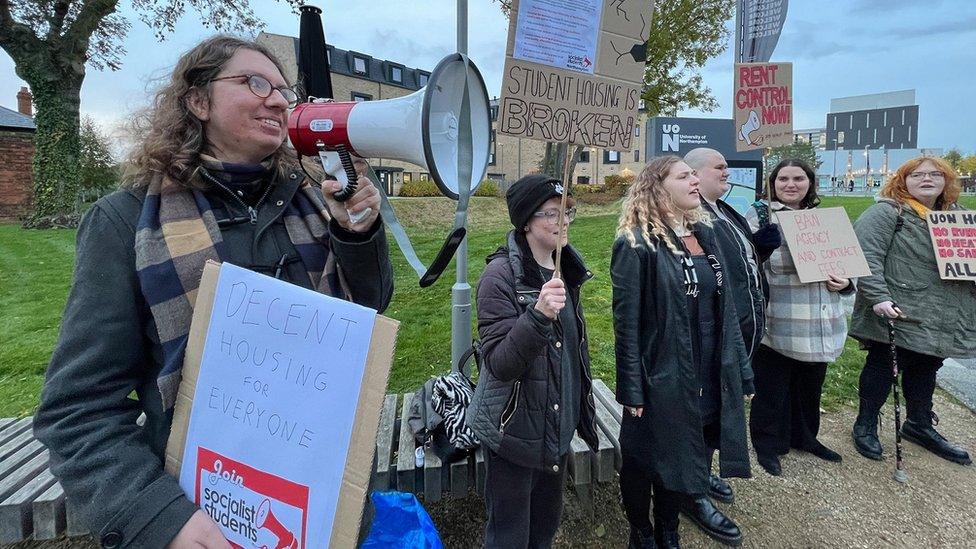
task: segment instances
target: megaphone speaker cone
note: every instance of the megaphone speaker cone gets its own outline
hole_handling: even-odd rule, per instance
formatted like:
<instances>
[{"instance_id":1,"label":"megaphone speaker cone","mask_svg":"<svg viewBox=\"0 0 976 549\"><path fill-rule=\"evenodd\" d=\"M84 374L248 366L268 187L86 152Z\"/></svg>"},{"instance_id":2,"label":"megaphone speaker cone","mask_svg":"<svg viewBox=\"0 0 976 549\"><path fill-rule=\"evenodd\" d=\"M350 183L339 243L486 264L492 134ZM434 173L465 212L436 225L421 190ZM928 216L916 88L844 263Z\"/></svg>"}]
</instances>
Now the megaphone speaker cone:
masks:
<instances>
[{"instance_id":1,"label":"megaphone speaker cone","mask_svg":"<svg viewBox=\"0 0 976 549\"><path fill-rule=\"evenodd\" d=\"M456 200L461 187L458 166L458 156L470 158L472 166L468 183L472 193L484 175L487 167L490 144L490 108L484 80L475 65L460 54L452 54L441 61L431 74L427 86L407 96L379 101L306 103L296 106L289 118L289 138L300 156L316 156L322 148L333 151L340 144L358 156L402 161L414 164L430 174L443 194ZM470 141L459 139L464 121L470 121ZM465 84L469 103L468 116L462 121Z\"/></svg>"}]
</instances>

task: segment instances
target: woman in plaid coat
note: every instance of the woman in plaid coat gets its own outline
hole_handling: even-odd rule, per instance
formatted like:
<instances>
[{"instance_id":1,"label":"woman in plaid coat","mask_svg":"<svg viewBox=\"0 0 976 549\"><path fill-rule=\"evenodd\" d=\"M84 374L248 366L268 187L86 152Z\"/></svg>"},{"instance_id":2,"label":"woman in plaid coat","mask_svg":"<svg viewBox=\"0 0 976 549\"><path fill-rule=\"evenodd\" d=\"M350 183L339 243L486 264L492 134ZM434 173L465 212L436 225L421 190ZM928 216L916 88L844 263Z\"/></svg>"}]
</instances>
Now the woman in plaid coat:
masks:
<instances>
[{"instance_id":1,"label":"woman in plaid coat","mask_svg":"<svg viewBox=\"0 0 976 549\"><path fill-rule=\"evenodd\" d=\"M854 293L855 287L852 280L833 276L825 282L803 283L798 276L784 236L783 243L763 266L769 285L766 332L753 360L756 393L752 404L749 425L759 464L771 475L781 475L779 456L788 453L791 448L802 450L828 461L839 462L842 457L818 441L820 401L827 365L842 354L848 326L840 296ZM775 216L775 212L815 208L819 203L813 169L800 160L783 160L770 173L771 201L769 205L758 205L748 211L747 218L754 232Z\"/></svg>"}]
</instances>

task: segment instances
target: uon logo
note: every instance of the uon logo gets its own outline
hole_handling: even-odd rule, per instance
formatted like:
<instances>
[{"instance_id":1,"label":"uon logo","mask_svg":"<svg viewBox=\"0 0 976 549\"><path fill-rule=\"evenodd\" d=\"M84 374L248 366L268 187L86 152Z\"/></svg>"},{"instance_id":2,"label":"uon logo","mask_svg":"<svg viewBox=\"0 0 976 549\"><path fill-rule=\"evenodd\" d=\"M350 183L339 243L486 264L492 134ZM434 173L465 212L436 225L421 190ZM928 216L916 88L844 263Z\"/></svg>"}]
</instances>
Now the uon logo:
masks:
<instances>
[{"instance_id":1,"label":"uon logo","mask_svg":"<svg viewBox=\"0 0 976 549\"><path fill-rule=\"evenodd\" d=\"M680 129L679 125L674 123L670 124L663 124L662 127L661 152L678 152L680 143L679 135Z\"/></svg>"}]
</instances>

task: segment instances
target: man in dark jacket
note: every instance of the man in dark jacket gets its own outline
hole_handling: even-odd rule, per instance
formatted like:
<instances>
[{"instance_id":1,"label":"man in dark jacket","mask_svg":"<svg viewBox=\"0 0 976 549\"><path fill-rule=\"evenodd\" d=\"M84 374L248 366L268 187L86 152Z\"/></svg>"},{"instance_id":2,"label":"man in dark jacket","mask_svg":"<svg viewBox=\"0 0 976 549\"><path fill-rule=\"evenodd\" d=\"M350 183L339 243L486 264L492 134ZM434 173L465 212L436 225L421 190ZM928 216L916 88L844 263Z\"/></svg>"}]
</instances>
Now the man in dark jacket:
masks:
<instances>
[{"instance_id":1,"label":"man in dark jacket","mask_svg":"<svg viewBox=\"0 0 976 549\"><path fill-rule=\"evenodd\" d=\"M559 226L560 199L564 189L560 181L544 175L529 175L514 183L506 195L510 217L515 229L509 233L507 245L490 255L477 292L478 325L484 353L484 366L466 420L486 447L486 480L485 495L487 514L485 548L549 547L560 522L565 469L571 441L577 431L594 451L597 445L594 404L585 324L580 303L580 286L591 276L578 253L566 244L567 232ZM563 247L560 278L554 276L555 264L553 255L559 245ZM565 212L566 224L575 217L575 208Z\"/></svg>"},{"instance_id":2,"label":"man in dark jacket","mask_svg":"<svg viewBox=\"0 0 976 549\"><path fill-rule=\"evenodd\" d=\"M725 257L727 278L734 300L744 344L750 358L762 338L765 319L765 303L761 264L782 243L777 225L769 224L753 235L745 218L721 199L729 190L727 161L720 152L709 148L696 148L687 153L684 160L697 174L703 208L711 214L719 246ZM715 506L707 496L687 503L684 512L708 534L720 534L723 539L742 537L738 526ZM730 503L735 499L731 486L717 475L709 474L708 496L722 502Z\"/></svg>"}]
</instances>

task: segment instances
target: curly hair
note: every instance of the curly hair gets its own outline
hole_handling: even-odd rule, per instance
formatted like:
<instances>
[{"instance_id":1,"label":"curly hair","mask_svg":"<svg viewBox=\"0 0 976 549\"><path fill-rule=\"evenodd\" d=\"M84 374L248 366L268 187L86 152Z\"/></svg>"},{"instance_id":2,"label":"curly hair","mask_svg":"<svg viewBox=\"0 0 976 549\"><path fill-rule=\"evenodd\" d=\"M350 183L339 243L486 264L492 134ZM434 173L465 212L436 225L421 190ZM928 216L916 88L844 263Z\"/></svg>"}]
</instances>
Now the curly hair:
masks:
<instances>
[{"instance_id":1,"label":"curly hair","mask_svg":"<svg viewBox=\"0 0 976 549\"><path fill-rule=\"evenodd\" d=\"M941 210L949 208L956 204L961 192L961 184L957 173L948 162L941 158L920 156L909 160L902 164L879 191L879 196L895 200L903 204L913 197L908 190L906 181L910 173L914 172L923 162L928 161L932 163L945 174L945 187L935 203L935 210Z\"/></svg>"},{"instance_id":2,"label":"curly hair","mask_svg":"<svg viewBox=\"0 0 976 549\"><path fill-rule=\"evenodd\" d=\"M224 35L217 35L202 42L182 55L173 70L169 80L156 93L151 105L137 113L130 124L134 135L143 136L130 152L128 165L123 176L123 186L130 188L146 187L153 179L167 177L189 188L205 189L209 186L198 174L201 153L207 150L206 127L189 109L190 96L194 89L204 90L209 101L212 81L239 49L253 50L266 56L278 69L281 74L285 74L282 64L267 48L255 42ZM297 165L288 146L281 146L272 155L274 169L278 176L285 175Z\"/></svg>"},{"instance_id":3,"label":"curly hair","mask_svg":"<svg viewBox=\"0 0 976 549\"><path fill-rule=\"evenodd\" d=\"M625 236L633 247L637 245L634 229L639 229L644 242L654 250L656 242L663 242L674 255L683 255L669 236L668 229L674 226L679 220L689 230L698 222L711 227L711 218L700 206L692 210L684 211L680 210L663 184L675 164L683 161L673 154L656 158L646 165L630 188L623 202L621 214L616 234Z\"/></svg>"},{"instance_id":4,"label":"curly hair","mask_svg":"<svg viewBox=\"0 0 976 549\"><path fill-rule=\"evenodd\" d=\"M780 201L776 193L775 183L781 169L787 167L798 167L802 169L808 179L809 185L806 195L801 199L800 206L801 209L809 209L817 206L821 203L817 190L817 180L813 169L805 162L799 159L784 159L777 164L770 173L768 181L773 201Z\"/></svg>"}]
</instances>

